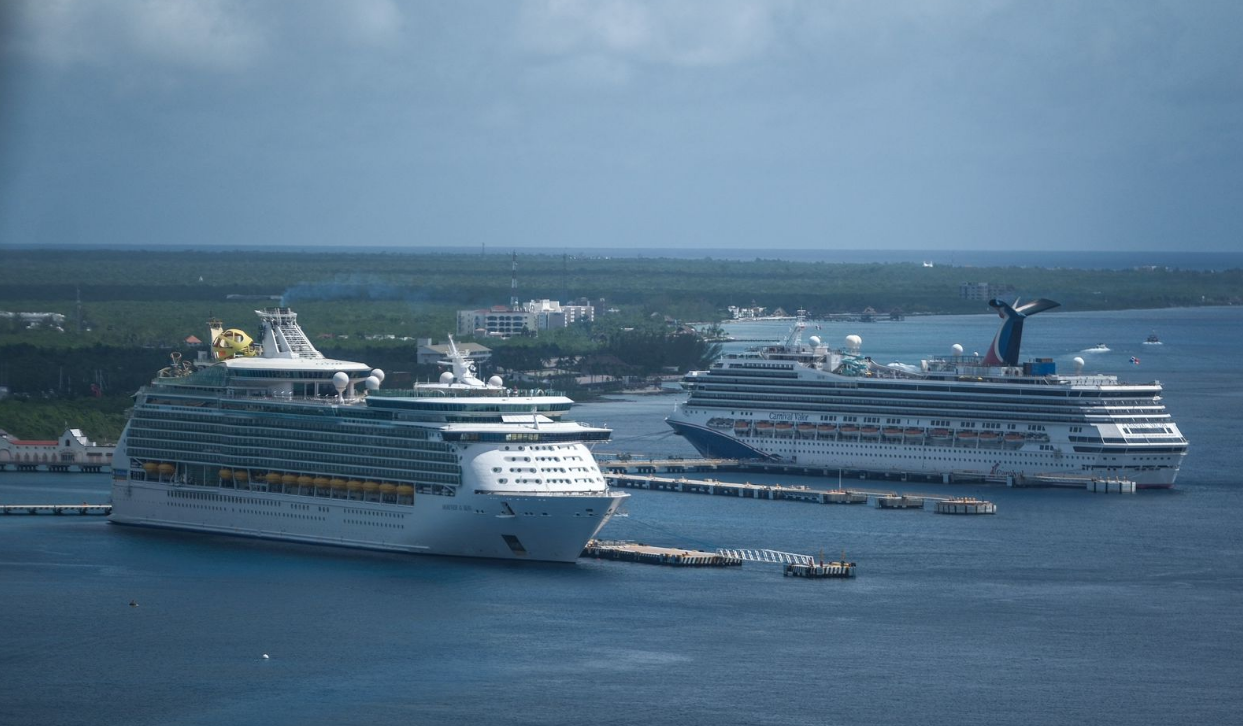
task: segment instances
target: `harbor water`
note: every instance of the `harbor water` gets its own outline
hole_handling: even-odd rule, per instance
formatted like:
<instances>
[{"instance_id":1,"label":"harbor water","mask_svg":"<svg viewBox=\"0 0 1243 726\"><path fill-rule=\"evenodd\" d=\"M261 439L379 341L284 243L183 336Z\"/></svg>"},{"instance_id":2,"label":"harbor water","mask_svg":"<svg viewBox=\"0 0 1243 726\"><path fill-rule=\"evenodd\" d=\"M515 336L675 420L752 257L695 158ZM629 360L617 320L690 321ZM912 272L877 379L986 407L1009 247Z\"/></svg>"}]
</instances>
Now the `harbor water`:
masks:
<instances>
[{"instance_id":1,"label":"harbor water","mask_svg":"<svg viewBox=\"0 0 1243 726\"><path fill-rule=\"evenodd\" d=\"M997 516L973 517L632 490L626 516L612 520L599 536L688 549L767 548L857 562L856 578L818 580L782 577L780 566L752 563L730 568L670 568L585 559L570 566L382 554L114 526L96 517L23 516L0 519L0 724L822 724L1237 723L1243 710L1243 495L1236 444L1243 429L1243 308L1210 309L1044 314L1025 326L1024 355L1053 357L1064 370L1082 356L1087 370L1164 383L1166 404L1192 445L1174 490L1120 495L1070 490L847 479L843 484L938 496L969 496L997 503ZM808 331L836 345L850 332L863 336L863 352L884 363L947 354L952 343L982 351L992 338L996 317L923 317L871 324L827 323ZM574 417L614 428L616 439L598 450L664 457L696 453L662 423L678 396L653 394L580 404ZM0 503L104 503L108 498L107 475L0 472ZM834 488L838 479L722 472L714 478ZM725 326L738 337L780 336L780 322ZM1164 345L1141 344L1155 329ZM1082 353L1102 342L1111 352Z\"/></svg>"}]
</instances>

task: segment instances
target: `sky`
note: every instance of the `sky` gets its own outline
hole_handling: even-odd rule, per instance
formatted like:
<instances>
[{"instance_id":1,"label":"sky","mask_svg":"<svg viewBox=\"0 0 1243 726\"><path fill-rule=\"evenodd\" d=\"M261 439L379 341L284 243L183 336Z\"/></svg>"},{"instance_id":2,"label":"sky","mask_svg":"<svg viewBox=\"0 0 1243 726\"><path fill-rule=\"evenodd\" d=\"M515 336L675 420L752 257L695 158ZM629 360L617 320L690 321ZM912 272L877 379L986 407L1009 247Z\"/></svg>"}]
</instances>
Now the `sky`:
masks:
<instances>
[{"instance_id":1,"label":"sky","mask_svg":"<svg viewBox=\"0 0 1243 726\"><path fill-rule=\"evenodd\" d=\"M386 0L259 2L214 0L6 0L0 3L0 245L347 246L543 248L794 249L1241 250L1243 241L1243 2L1207 0L884 0L596 0L405 2Z\"/></svg>"}]
</instances>

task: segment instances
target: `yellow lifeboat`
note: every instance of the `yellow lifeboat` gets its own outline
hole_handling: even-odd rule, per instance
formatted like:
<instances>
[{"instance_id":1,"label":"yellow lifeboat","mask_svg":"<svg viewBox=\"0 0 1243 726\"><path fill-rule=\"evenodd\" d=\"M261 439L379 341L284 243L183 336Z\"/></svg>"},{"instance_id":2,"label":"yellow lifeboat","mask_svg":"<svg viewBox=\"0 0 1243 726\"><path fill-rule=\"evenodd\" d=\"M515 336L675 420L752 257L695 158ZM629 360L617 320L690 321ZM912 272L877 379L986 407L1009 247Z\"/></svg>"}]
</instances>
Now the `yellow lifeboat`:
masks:
<instances>
[{"instance_id":1,"label":"yellow lifeboat","mask_svg":"<svg viewBox=\"0 0 1243 726\"><path fill-rule=\"evenodd\" d=\"M345 489L347 484L347 483L344 479L336 478L335 477L329 480L329 487L335 490Z\"/></svg>"},{"instance_id":2,"label":"yellow lifeboat","mask_svg":"<svg viewBox=\"0 0 1243 726\"><path fill-rule=\"evenodd\" d=\"M283 475L278 472L268 472L265 478L269 484L281 484L283 481Z\"/></svg>"},{"instance_id":3,"label":"yellow lifeboat","mask_svg":"<svg viewBox=\"0 0 1243 726\"><path fill-rule=\"evenodd\" d=\"M282 475L282 482L284 485L291 486L298 484L298 477L293 474L287 473Z\"/></svg>"},{"instance_id":4,"label":"yellow lifeboat","mask_svg":"<svg viewBox=\"0 0 1243 726\"><path fill-rule=\"evenodd\" d=\"M330 481L327 477L321 476L316 476L313 481L314 485L318 488L325 488L329 487Z\"/></svg>"},{"instance_id":5,"label":"yellow lifeboat","mask_svg":"<svg viewBox=\"0 0 1243 726\"><path fill-rule=\"evenodd\" d=\"M347 490L350 492L360 492L363 488L363 482L356 480L348 480L346 486Z\"/></svg>"},{"instance_id":6,"label":"yellow lifeboat","mask_svg":"<svg viewBox=\"0 0 1243 726\"><path fill-rule=\"evenodd\" d=\"M147 474L154 474L158 472L159 464L155 462L147 462L142 465L142 467Z\"/></svg>"},{"instance_id":7,"label":"yellow lifeboat","mask_svg":"<svg viewBox=\"0 0 1243 726\"><path fill-rule=\"evenodd\" d=\"M412 496L414 492L413 486L403 484L396 487L396 491L399 496Z\"/></svg>"},{"instance_id":8,"label":"yellow lifeboat","mask_svg":"<svg viewBox=\"0 0 1243 726\"><path fill-rule=\"evenodd\" d=\"M221 469L219 472L219 478L223 480L229 480L233 479L233 472L229 469Z\"/></svg>"},{"instance_id":9,"label":"yellow lifeboat","mask_svg":"<svg viewBox=\"0 0 1243 726\"><path fill-rule=\"evenodd\" d=\"M170 463L160 463L158 470L161 475L169 475L173 474L175 470L175 466Z\"/></svg>"},{"instance_id":10,"label":"yellow lifeboat","mask_svg":"<svg viewBox=\"0 0 1243 726\"><path fill-rule=\"evenodd\" d=\"M384 494L391 494L396 492L397 486L391 483L385 482L379 485L379 491Z\"/></svg>"},{"instance_id":11,"label":"yellow lifeboat","mask_svg":"<svg viewBox=\"0 0 1243 726\"><path fill-rule=\"evenodd\" d=\"M233 477L236 481L241 482L245 482L249 480L248 472L244 470L238 470L233 473Z\"/></svg>"},{"instance_id":12,"label":"yellow lifeboat","mask_svg":"<svg viewBox=\"0 0 1243 726\"><path fill-rule=\"evenodd\" d=\"M363 491L368 492L374 492L379 490L380 486L377 482L371 481L367 481L362 484Z\"/></svg>"},{"instance_id":13,"label":"yellow lifeboat","mask_svg":"<svg viewBox=\"0 0 1243 726\"><path fill-rule=\"evenodd\" d=\"M296 481L300 487L301 486L307 487L312 486L314 482L313 478L307 475L301 475L296 478Z\"/></svg>"}]
</instances>

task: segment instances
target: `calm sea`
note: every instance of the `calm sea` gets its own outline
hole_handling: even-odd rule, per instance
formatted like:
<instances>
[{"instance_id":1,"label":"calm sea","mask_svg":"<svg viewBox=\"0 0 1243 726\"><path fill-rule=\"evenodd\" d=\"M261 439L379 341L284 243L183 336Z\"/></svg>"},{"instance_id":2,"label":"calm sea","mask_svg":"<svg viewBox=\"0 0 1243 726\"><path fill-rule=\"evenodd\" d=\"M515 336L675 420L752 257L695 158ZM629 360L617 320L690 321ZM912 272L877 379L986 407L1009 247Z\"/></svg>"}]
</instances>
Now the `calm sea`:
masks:
<instances>
[{"instance_id":1,"label":"calm sea","mask_svg":"<svg viewBox=\"0 0 1243 726\"><path fill-rule=\"evenodd\" d=\"M116 527L94 518L10 517L0 522L0 724L865 724L1237 724L1243 711L1243 488L1239 483L1237 447L1243 425L1242 308L1044 314L1026 327L1025 351L1069 365L1078 354L1088 370L1163 381L1167 404L1193 445L1175 490L1127 495L889 482L896 491L979 495L999 504L995 517L949 517L920 512L637 492L603 535L671 545L760 547L837 556L843 550L860 568L853 582L786 580L774 566L695 571L586 560L567 566L397 556ZM865 352L880 360L917 361L960 343L969 351L987 346L997 319L983 316L824 326L818 333L834 344L851 332L863 336ZM662 455L694 453L661 422L677 397L651 396L580 405L576 417L616 428L608 450ZM106 476L0 473L0 502L107 501ZM730 331L758 337L780 335L781 325L751 324ZM784 476L817 487L837 482ZM1165 345L1140 344L1154 330ZM1080 353L1101 342L1111 353Z\"/></svg>"}]
</instances>

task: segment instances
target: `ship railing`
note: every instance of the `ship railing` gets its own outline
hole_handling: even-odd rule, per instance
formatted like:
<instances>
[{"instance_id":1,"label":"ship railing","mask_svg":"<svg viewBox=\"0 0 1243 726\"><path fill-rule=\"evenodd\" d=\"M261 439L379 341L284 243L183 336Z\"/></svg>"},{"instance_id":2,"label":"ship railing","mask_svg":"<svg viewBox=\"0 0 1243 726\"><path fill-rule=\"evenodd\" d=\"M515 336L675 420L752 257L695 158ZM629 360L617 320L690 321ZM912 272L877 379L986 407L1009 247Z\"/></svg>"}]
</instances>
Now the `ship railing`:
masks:
<instances>
[{"instance_id":1,"label":"ship railing","mask_svg":"<svg viewBox=\"0 0 1243 726\"><path fill-rule=\"evenodd\" d=\"M369 392L371 396L402 398L437 398L478 397L482 396L497 397L564 397L565 393L557 390L534 388L527 389L515 388L496 389L488 388L471 389L467 388L450 390L444 389L431 389L410 388L406 389L382 389Z\"/></svg>"}]
</instances>

